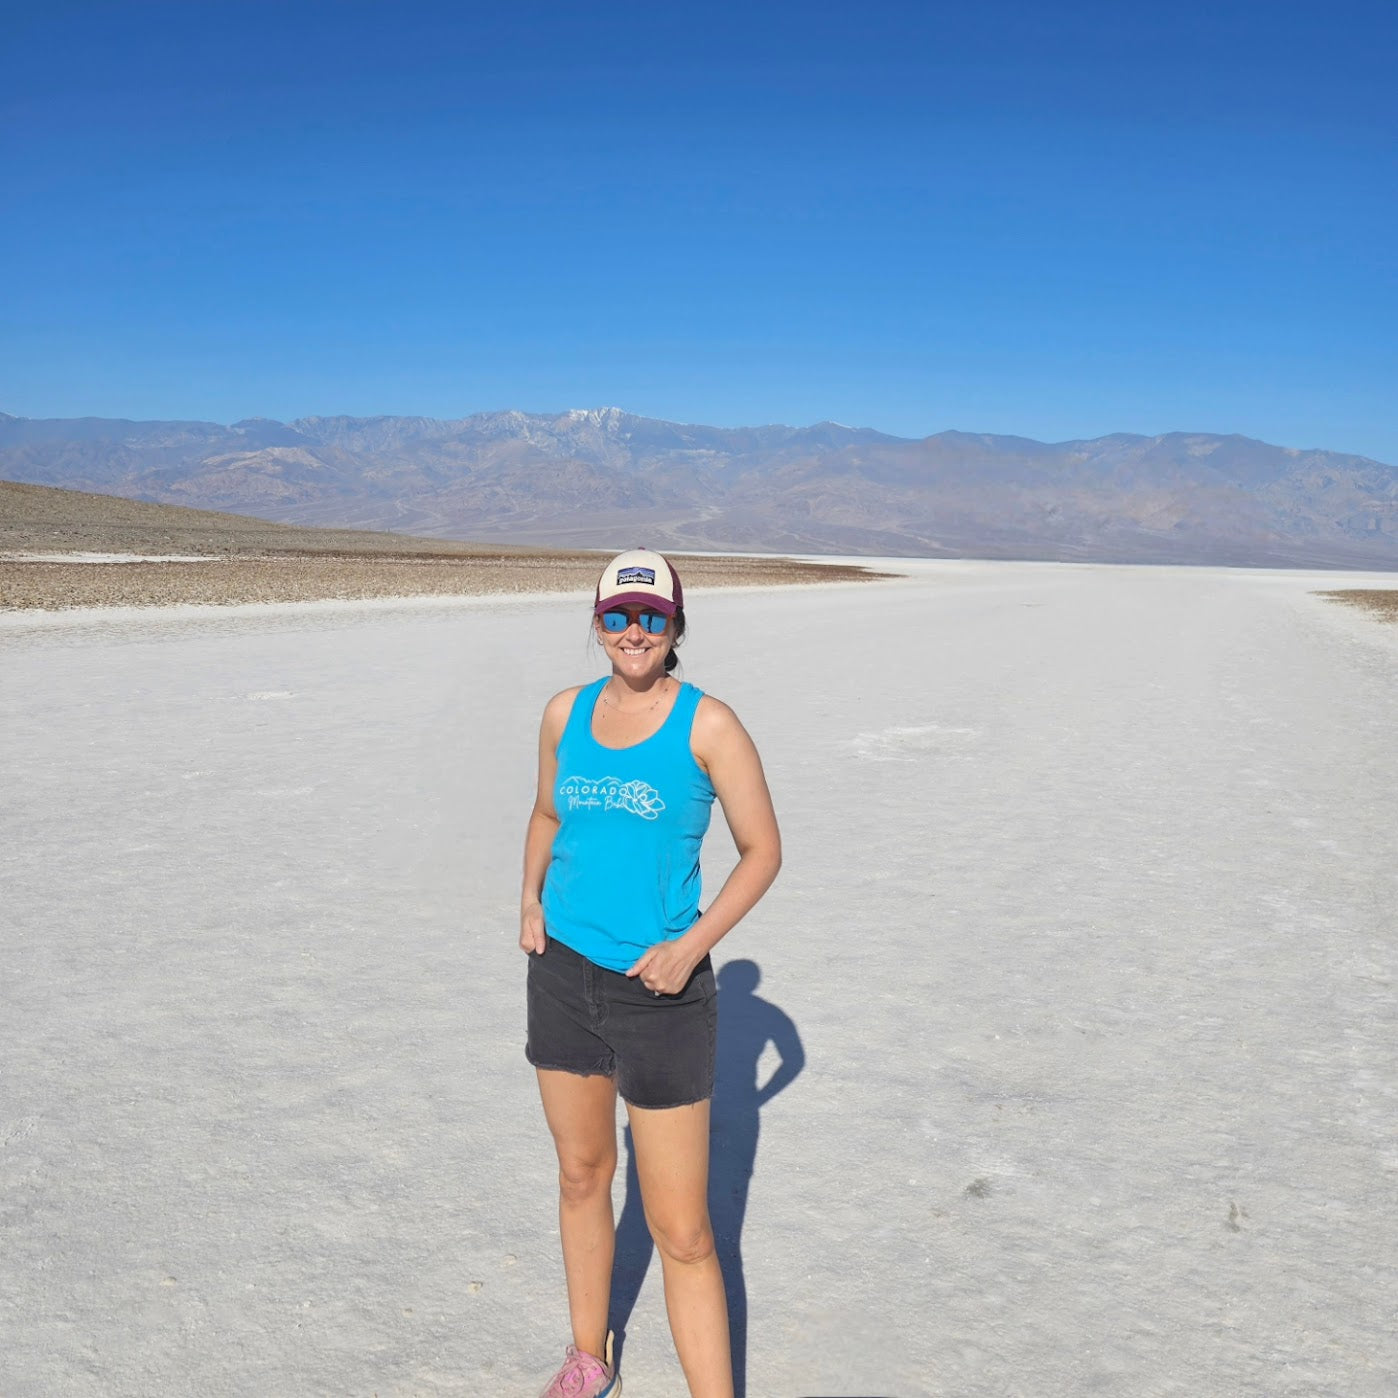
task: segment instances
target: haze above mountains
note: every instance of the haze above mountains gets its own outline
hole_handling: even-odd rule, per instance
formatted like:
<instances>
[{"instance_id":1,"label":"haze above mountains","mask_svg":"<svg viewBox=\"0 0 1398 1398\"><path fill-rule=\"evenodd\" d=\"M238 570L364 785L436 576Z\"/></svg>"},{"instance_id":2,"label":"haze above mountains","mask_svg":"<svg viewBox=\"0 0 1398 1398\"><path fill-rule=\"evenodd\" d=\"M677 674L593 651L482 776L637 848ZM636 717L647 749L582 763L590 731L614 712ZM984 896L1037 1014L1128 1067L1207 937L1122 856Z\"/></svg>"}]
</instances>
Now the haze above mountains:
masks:
<instances>
[{"instance_id":1,"label":"haze above mountains","mask_svg":"<svg viewBox=\"0 0 1398 1398\"><path fill-rule=\"evenodd\" d=\"M1127 434L1050 444L1017 437L947 432L915 440L832 423L730 429L663 422L610 408L550 414L491 411L451 421L416 417L307 417L286 424L258 418L234 423L0 417L0 478L233 512L294 524L396 530L443 538L608 548L639 542L674 549L1260 565L1398 568L1398 468L1348 454L1278 447L1236 435L1174 433L1152 437Z\"/></svg>"}]
</instances>

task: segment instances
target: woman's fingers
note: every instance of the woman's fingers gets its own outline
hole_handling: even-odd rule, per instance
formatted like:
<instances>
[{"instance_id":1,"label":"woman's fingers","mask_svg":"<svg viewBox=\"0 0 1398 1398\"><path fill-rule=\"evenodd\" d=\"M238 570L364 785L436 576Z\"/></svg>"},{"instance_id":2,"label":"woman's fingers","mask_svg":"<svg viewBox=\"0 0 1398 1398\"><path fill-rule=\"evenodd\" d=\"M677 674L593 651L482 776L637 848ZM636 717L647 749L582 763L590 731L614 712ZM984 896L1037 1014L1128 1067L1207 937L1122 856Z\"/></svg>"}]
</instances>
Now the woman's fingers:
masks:
<instances>
[{"instance_id":1,"label":"woman's fingers","mask_svg":"<svg viewBox=\"0 0 1398 1398\"><path fill-rule=\"evenodd\" d=\"M643 954L626 974L630 977L637 977L646 988L656 994L671 993L663 960L664 944L653 947Z\"/></svg>"},{"instance_id":2,"label":"woman's fingers","mask_svg":"<svg viewBox=\"0 0 1398 1398\"><path fill-rule=\"evenodd\" d=\"M646 988L657 994L675 994L683 989L693 968L682 951L672 943L661 943L645 952L626 974L632 977L638 977Z\"/></svg>"},{"instance_id":3,"label":"woman's fingers","mask_svg":"<svg viewBox=\"0 0 1398 1398\"><path fill-rule=\"evenodd\" d=\"M522 917L519 945L526 953L536 952L542 954L546 946L546 936L543 923L542 915L536 912Z\"/></svg>"}]
</instances>

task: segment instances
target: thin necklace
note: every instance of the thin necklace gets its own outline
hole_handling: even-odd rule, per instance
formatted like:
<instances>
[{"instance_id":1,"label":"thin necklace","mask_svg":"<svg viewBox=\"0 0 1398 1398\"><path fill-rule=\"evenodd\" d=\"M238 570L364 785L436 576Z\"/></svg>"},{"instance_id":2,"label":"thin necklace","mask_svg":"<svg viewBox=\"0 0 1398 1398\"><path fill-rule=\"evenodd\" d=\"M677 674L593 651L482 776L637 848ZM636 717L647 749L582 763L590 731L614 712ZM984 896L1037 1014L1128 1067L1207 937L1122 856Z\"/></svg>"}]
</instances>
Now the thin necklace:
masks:
<instances>
[{"instance_id":1,"label":"thin necklace","mask_svg":"<svg viewBox=\"0 0 1398 1398\"><path fill-rule=\"evenodd\" d=\"M667 677L662 678L660 686L660 692L650 704L642 708L632 709L624 709L609 697L610 687L609 683L603 688L602 697L606 706L621 714L628 716L635 716L647 713L657 707L668 692Z\"/></svg>"}]
</instances>

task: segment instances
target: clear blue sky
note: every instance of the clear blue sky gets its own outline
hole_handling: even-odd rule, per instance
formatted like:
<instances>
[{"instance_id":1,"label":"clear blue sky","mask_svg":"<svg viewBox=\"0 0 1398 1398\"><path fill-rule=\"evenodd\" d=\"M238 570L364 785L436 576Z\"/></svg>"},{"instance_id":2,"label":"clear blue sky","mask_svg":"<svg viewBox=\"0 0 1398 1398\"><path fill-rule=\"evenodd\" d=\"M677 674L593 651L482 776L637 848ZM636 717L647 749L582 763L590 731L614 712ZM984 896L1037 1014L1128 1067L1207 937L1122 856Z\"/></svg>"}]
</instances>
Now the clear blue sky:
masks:
<instances>
[{"instance_id":1,"label":"clear blue sky","mask_svg":"<svg viewBox=\"0 0 1398 1398\"><path fill-rule=\"evenodd\" d=\"M275 0L84 3L7 4L0 67L0 410L26 416L237 418L618 406L650 416L727 425L831 419L917 437L951 427L1059 440L1114 431L1223 430L1398 460L1398 156L1397 7L1388 0L1273 3L1040 0L699 4Z\"/></svg>"}]
</instances>

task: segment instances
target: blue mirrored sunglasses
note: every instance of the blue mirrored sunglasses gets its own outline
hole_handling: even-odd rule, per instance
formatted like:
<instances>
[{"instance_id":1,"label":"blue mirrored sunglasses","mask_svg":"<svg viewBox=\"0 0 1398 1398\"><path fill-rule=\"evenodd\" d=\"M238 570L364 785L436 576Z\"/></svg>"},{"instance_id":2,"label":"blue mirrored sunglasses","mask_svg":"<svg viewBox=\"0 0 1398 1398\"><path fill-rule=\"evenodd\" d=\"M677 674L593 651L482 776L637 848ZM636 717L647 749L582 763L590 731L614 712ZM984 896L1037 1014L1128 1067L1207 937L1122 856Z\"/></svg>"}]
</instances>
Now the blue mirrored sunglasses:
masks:
<instances>
[{"instance_id":1,"label":"blue mirrored sunglasses","mask_svg":"<svg viewBox=\"0 0 1398 1398\"><path fill-rule=\"evenodd\" d=\"M626 631L633 622L638 623L647 634L658 635L664 633L670 619L663 614L652 610L638 609L611 608L600 614L604 629L609 633L618 634Z\"/></svg>"}]
</instances>

